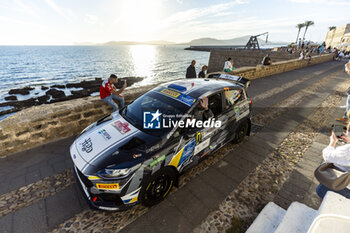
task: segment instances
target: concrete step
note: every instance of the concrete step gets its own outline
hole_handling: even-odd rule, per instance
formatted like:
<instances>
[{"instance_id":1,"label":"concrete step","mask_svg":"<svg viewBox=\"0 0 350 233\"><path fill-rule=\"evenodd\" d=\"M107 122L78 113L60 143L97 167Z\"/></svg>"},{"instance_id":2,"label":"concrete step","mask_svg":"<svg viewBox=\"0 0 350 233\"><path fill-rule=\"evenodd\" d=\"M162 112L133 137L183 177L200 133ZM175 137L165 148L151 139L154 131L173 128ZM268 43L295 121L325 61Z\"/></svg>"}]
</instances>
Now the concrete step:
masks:
<instances>
[{"instance_id":1,"label":"concrete step","mask_svg":"<svg viewBox=\"0 0 350 233\"><path fill-rule=\"evenodd\" d=\"M328 191L324 198L318 212L319 214L312 224L310 228L309 233L345 233L350 231L350 200L337 193Z\"/></svg>"},{"instance_id":2,"label":"concrete step","mask_svg":"<svg viewBox=\"0 0 350 233\"><path fill-rule=\"evenodd\" d=\"M252 224L245 233L273 233L276 229L282 220L286 212L286 210L285 210L274 203L273 202L269 202L263 209L259 214Z\"/></svg>"},{"instance_id":3,"label":"concrete step","mask_svg":"<svg viewBox=\"0 0 350 233\"><path fill-rule=\"evenodd\" d=\"M287 210L287 211L284 217L279 225L276 230L275 233L306 233L318 213L317 211L301 203L297 202L293 202Z\"/></svg>"}]
</instances>

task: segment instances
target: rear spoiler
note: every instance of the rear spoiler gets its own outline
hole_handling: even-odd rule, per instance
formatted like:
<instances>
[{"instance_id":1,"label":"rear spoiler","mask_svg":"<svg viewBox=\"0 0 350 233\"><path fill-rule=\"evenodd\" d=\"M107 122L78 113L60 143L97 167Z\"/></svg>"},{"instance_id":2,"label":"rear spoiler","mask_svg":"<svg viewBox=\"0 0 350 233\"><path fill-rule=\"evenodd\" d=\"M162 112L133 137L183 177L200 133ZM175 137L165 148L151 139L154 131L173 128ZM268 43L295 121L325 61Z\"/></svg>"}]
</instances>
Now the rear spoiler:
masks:
<instances>
[{"instance_id":1,"label":"rear spoiler","mask_svg":"<svg viewBox=\"0 0 350 233\"><path fill-rule=\"evenodd\" d=\"M225 73L217 72L219 73L211 73L207 74L206 78L211 79L220 79L224 80L231 81L240 85L244 86L245 90L246 89L248 88L250 84L250 80L247 79L243 77L232 75Z\"/></svg>"}]
</instances>

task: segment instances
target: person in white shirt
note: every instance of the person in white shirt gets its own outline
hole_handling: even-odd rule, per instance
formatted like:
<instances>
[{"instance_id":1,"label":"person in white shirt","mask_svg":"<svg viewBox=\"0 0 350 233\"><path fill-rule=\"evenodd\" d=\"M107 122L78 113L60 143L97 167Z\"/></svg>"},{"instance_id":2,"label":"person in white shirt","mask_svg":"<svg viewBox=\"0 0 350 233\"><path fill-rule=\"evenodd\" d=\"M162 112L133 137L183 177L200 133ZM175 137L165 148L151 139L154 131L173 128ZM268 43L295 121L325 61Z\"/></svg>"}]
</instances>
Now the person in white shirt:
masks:
<instances>
[{"instance_id":1,"label":"person in white shirt","mask_svg":"<svg viewBox=\"0 0 350 233\"><path fill-rule=\"evenodd\" d=\"M333 132L331 136L330 137L330 141L329 145L325 148L323 150L323 157L325 162L329 163L333 163L335 167L336 167L342 171L346 172L350 171L350 132L349 134L350 122L347 127L347 132L340 138L347 144L340 146L336 147L336 144L339 140ZM321 184L319 184L319 185L316 189L317 194L322 198L324 197L327 191L332 191L340 194L347 198L350 198L350 191L349 186L346 188L342 190L338 191L331 190Z\"/></svg>"},{"instance_id":2,"label":"person in white shirt","mask_svg":"<svg viewBox=\"0 0 350 233\"><path fill-rule=\"evenodd\" d=\"M224 67L224 72L230 72L234 70L236 68L234 67L233 66L233 62L231 58L227 58L229 59L225 62Z\"/></svg>"},{"instance_id":3,"label":"person in white shirt","mask_svg":"<svg viewBox=\"0 0 350 233\"><path fill-rule=\"evenodd\" d=\"M299 57L299 61L300 60L304 59L304 54L305 53L301 52Z\"/></svg>"}]
</instances>

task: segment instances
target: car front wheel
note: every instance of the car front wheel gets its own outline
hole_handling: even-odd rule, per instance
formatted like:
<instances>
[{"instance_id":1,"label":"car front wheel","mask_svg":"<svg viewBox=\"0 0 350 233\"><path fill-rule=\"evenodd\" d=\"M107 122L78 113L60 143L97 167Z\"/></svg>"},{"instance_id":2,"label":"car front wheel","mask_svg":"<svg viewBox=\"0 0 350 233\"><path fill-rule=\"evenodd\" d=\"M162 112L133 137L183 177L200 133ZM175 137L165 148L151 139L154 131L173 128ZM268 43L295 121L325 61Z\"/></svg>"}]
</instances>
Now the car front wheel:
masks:
<instances>
[{"instance_id":1,"label":"car front wheel","mask_svg":"<svg viewBox=\"0 0 350 233\"><path fill-rule=\"evenodd\" d=\"M159 203L160 202L168 195L174 184L176 177L176 176L173 171L169 168L163 168L151 176L147 182L142 186L140 194L140 198L143 205L148 206L152 206Z\"/></svg>"}]
</instances>

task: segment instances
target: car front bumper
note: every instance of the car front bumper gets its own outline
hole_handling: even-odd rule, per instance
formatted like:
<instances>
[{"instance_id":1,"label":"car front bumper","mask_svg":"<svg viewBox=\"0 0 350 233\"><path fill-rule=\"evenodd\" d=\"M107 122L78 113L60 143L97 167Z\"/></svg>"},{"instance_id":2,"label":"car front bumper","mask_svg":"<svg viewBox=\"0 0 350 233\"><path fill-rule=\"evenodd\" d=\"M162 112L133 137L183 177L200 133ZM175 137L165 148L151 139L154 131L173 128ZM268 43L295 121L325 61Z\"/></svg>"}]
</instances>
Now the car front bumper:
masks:
<instances>
[{"instance_id":1,"label":"car front bumper","mask_svg":"<svg viewBox=\"0 0 350 233\"><path fill-rule=\"evenodd\" d=\"M74 166L74 172L78 185L90 207L90 208L99 210L110 211L120 211L125 210L135 205L137 203L129 204L124 204L123 200L121 198L118 194L110 193L108 193L94 194L90 192L90 187L92 187L92 183L80 172L76 166Z\"/></svg>"}]
</instances>

